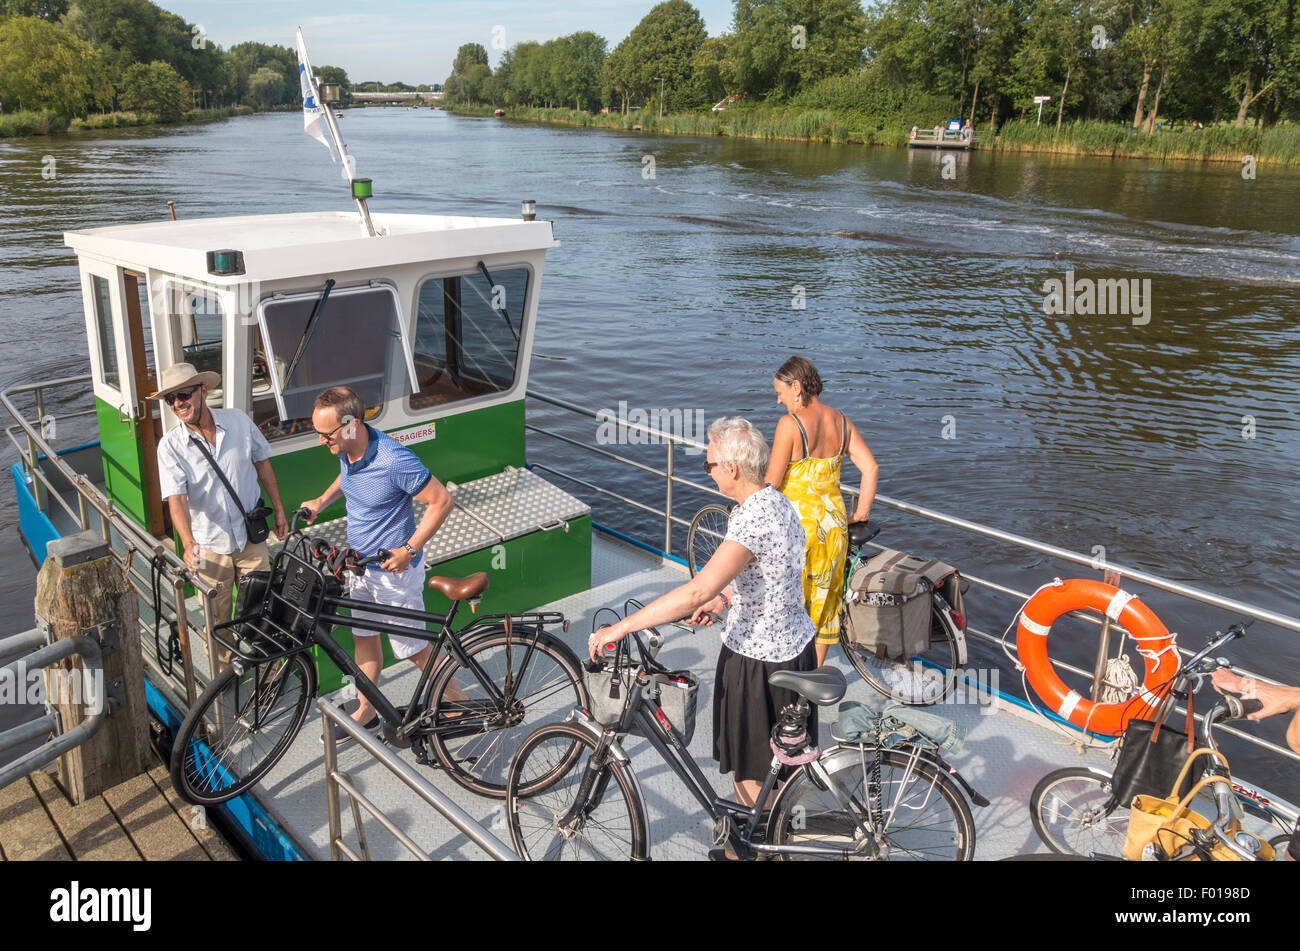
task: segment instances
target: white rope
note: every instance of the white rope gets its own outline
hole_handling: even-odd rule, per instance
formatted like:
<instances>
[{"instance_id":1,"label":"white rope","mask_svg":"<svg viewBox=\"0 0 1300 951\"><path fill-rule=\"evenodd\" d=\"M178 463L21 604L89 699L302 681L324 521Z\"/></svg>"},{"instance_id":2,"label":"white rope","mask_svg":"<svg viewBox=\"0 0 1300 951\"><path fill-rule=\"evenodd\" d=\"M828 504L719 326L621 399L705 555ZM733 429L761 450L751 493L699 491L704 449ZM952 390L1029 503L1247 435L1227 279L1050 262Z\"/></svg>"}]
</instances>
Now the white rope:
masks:
<instances>
[{"instance_id":1,"label":"white rope","mask_svg":"<svg viewBox=\"0 0 1300 951\"><path fill-rule=\"evenodd\" d=\"M1108 704L1124 702L1135 694L1142 683L1125 652L1125 642L1129 634L1121 627L1121 637L1115 657L1109 658L1105 664L1099 702Z\"/></svg>"}]
</instances>

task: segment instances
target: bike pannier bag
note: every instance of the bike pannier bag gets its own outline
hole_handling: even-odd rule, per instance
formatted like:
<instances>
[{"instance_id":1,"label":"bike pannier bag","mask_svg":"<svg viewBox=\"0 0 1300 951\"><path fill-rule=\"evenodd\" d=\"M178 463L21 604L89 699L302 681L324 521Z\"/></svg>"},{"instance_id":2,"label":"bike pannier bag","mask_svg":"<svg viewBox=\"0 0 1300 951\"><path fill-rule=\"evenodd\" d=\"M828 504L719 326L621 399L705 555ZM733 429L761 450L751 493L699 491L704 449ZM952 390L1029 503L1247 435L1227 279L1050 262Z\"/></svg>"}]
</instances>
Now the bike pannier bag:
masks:
<instances>
[{"instance_id":1,"label":"bike pannier bag","mask_svg":"<svg viewBox=\"0 0 1300 951\"><path fill-rule=\"evenodd\" d=\"M924 561L904 553L886 549L854 567L845 597L845 632L850 642L880 659L898 661L924 652L929 648L931 639L932 584L922 569L941 563Z\"/></svg>"}]
</instances>

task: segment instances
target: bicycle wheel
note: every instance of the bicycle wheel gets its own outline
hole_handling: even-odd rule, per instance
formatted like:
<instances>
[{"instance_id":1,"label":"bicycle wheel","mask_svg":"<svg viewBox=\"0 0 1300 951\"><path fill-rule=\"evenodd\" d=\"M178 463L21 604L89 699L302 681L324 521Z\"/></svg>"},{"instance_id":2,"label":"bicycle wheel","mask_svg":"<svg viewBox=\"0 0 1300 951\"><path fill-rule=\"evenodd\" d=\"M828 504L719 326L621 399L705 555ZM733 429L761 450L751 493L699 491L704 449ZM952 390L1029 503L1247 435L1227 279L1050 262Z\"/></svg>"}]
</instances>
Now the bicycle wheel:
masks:
<instances>
[{"instance_id":1,"label":"bicycle wheel","mask_svg":"<svg viewBox=\"0 0 1300 951\"><path fill-rule=\"evenodd\" d=\"M467 639L463 646L467 656L505 698L509 673L509 696L506 701L498 700L476 674L449 655L432 676L424 706L431 714L430 747L453 780L471 791L493 798L504 798L511 756L528 731L543 721L557 720L576 707L590 706L577 658L563 643L543 632L530 656L531 631L516 627L508 651L504 628Z\"/></svg>"},{"instance_id":2,"label":"bicycle wheel","mask_svg":"<svg viewBox=\"0 0 1300 951\"><path fill-rule=\"evenodd\" d=\"M1033 827L1045 844L1056 853L1089 856L1117 857L1121 854L1127 831L1129 808L1117 805L1108 809L1111 798L1111 774L1098 768L1079 766L1059 769L1049 773L1038 782L1031 794L1029 805Z\"/></svg>"},{"instance_id":3,"label":"bicycle wheel","mask_svg":"<svg viewBox=\"0 0 1300 951\"><path fill-rule=\"evenodd\" d=\"M825 854L788 854L780 857L787 859L969 861L975 850L975 828L970 810L957 784L929 761L902 750L881 751L878 786L873 778L875 750L868 749L865 776L858 747L842 746L826 751L819 761L853 804L858 817L865 826L869 803L877 814L875 835L865 834L853 815L847 814L834 793L817 785L806 768L795 775L778 799L769 823L767 840L774 845L803 846L826 849Z\"/></svg>"},{"instance_id":4,"label":"bicycle wheel","mask_svg":"<svg viewBox=\"0 0 1300 951\"><path fill-rule=\"evenodd\" d=\"M687 567L692 578L709 559L718 548L725 536L728 524L730 512L729 508L721 504L711 503L698 510L692 519L687 536Z\"/></svg>"},{"instance_id":5,"label":"bicycle wheel","mask_svg":"<svg viewBox=\"0 0 1300 951\"><path fill-rule=\"evenodd\" d=\"M937 604L932 614L931 644L928 650L905 660L878 659L870 650L850 642L845 618L841 617L840 645L852 666L867 683L886 696L903 703L913 705L926 705L946 701L956 690L959 663L955 623Z\"/></svg>"},{"instance_id":6,"label":"bicycle wheel","mask_svg":"<svg viewBox=\"0 0 1300 951\"><path fill-rule=\"evenodd\" d=\"M315 673L303 653L299 653L267 663L248 667L241 674L229 667L209 684L186 715L174 740L169 767L174 788L188 801L202 806L224 802L251 788L279 761L305 722L315 690Z\"/></svg>"},{"instance_id":7,"label":"bicycle wheel","mask_svg":"<svg viewBox=\"0 0 1300 951\"><path fill-rule=\"evenodd\" d=\"M645 811L625 765L610 763L593 780L585 808L561 829L561 822L575 804L596 743L584 730L569 724L554 724L540 728L524 741L509 772L506 809L513 847L520 856L529 860L622 860L645 857L646 846L642 818ZM520 792L526 786L539 790L531 794Z\"/></svg>"}]
</instances>

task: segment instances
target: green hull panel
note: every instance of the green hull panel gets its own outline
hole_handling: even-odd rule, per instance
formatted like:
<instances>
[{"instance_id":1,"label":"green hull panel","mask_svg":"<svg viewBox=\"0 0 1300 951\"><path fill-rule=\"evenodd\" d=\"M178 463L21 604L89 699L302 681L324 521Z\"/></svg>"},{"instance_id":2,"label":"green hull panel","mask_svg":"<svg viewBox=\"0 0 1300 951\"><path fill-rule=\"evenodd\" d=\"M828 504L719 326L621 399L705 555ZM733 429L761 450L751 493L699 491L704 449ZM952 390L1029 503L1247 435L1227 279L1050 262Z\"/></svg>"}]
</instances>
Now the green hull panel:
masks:
<instances>
[{"instance_id":1,"label":"green hull panel","mask_svg":"<svg viewBox=\"0 0 1300 951\"><path fill-rule=\"evenodd\" d=\"M476 614L472 614L462 606L455 627L460 628L485 615L522 612L588 589L591 575L591 516L584 516L571 522L567 533L557 530L534 533L439 564L429 573L457 577L480 571L489 573L491 584ZM313 648L319 677L319 694L330 693L343 685L341 671L317 648ZM451 605L439 592L426 590L425 603L428 610L444 614ZM353 650L353 638L350 629L338 628L332 632L333 638L351 654ZM387 638L383 638L385 667L395 662Z\"/></svg>"}]
</instances>

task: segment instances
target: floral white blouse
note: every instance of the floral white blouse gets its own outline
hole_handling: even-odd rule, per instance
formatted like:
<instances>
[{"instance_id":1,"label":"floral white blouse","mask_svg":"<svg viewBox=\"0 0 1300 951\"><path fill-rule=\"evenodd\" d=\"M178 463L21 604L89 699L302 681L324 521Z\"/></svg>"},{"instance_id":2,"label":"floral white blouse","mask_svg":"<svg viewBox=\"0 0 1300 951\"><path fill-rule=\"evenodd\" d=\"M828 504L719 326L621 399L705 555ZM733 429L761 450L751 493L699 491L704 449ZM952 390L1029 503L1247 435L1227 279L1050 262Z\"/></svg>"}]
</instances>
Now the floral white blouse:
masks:
<instances>
[{"instance_id":1,"label":"floral white blouse","mask_svg":"<svg viewBox=\"0 0 1300 951\"><path fill-rule=\"evenodd\" d=\"M788 661L798 656L815 634L814 625L804 607L802 588L802 575L806 537L797 513L787 498L771 486L765 486L732 510L725 539L738 542L754 555L754 560L745 567L731 584L732 606L727 614L723 637L725 645L738 654L760 661Z\"/></svg>"}]
</instances>

